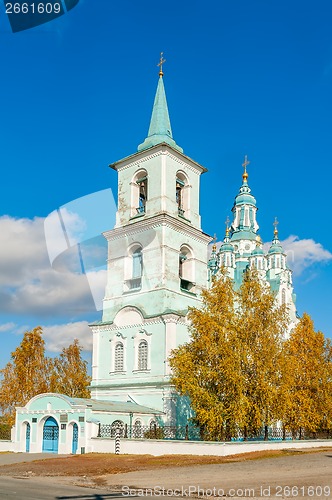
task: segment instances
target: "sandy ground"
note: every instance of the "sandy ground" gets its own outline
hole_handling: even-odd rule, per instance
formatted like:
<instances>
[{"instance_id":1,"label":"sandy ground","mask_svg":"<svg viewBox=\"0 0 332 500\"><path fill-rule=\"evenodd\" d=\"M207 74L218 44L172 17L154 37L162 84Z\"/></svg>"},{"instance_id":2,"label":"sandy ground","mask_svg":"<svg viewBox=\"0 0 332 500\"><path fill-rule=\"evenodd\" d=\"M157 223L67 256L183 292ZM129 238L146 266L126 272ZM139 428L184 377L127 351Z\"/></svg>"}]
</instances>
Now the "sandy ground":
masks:
<instances>
[{"instance_id":1,"label":"sandy ground","mask_svg":"<svg viewBox=\"0 0 332 500\"><path fill-rule=\"evenodd\" d=\"M123 498L140 496L211 498L216 497L249 498L332 498L332 450L321 450L284 452L256 453L234 457L216 457L170 456L166 457L100 455L96 454L60 457L44 456L42 460L28 462L23 459L29 459L25 453L17 455L21 463L7 463L14 454L0 454L0 475L15 478L27 478L27 486L35 481L46 486L55 481L59 484L101 488Z\"/></svg>"}]
</instances>

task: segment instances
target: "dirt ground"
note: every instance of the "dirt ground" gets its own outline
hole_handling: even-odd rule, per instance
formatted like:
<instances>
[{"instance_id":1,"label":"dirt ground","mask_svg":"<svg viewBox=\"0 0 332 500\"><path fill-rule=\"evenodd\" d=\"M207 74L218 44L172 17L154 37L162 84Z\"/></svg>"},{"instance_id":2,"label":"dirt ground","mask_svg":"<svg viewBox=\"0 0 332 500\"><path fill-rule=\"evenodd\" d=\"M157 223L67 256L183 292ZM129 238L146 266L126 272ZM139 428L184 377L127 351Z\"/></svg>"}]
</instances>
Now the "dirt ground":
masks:
<instances>
[{"instance_id":1,"label":"dirt ground","mask_svg":"<svg viewBox=\"0 0 332 500\"><path fill-rule=\"evenodd\" d=\"M257 452L228 457L196 456L167 456L96 454L46 457L35 461L22 461L34 458L26 454L20 454L16 461L14 454L6 458L12 463L6 462L4 455L0 455L0 491L14 495L13 498L27 500L65 498L122 498L126 496L133 498L159 496L174 496L181 498L192 497L196 500L203 500L215 497L232 497L234 500L249 496L252 500L266 498L288 500L295 497L303 499L322 498L332 498L332 448L321 448L305 450L285 450ZM68 492L77 487L85 494L68 497ZM65 496L55 494L56 488L65 492ZM16 493L21 486L21 496Z\"/></svg>"},{"instance_id":2,"label":"dirt ground","mask_svg":"<svg viewBox=\"0 0 332 500\"><path fill-rule=\"evenodd\" d=\"M331 453L331 448L315 448L317 449L299 451L293 450L260 451L256 452L234 455L226 457L181 455L167 455L155 457L150 455L126 455L104 454L94 454L74 455L50 458L28 462L15 463L0 466L0 475L5 476L42 476L93 477L101 477L107 475L119 474L137 471L144 471L174 467L185 467L197 465L220 464L242 462L311 453L318 453L326 451Z\"/></svg>"}]
</instances>

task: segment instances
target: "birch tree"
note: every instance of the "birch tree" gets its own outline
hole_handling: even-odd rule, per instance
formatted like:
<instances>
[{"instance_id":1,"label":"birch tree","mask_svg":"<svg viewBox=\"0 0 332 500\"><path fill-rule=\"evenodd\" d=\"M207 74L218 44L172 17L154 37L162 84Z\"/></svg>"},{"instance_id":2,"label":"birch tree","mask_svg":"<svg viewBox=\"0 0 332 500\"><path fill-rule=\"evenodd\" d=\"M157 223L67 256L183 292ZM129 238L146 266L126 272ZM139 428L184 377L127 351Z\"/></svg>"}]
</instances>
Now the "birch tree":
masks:
<instances>
[{"instance_id":1,"label":"birch tree","mask_svg":"<svg viewBox=\"0 0 332 500\"><path fill-rule=\"evenodd\" d=\"M278 306L276 299L254 271L247 271L242 286L238 292L234 292L232 281L222 273L214 282L212 288L202 293L203 308L199 309L191 309L189 313L191 340L174 351L170 361L173 371L173 383L180 394L189 396L195 415L195 420L211 440L258 433L264 425L268 425L277 419L277 407L278 387L280 383L280 362L282 354L282 341L288 326L288 316L285 306Z\"/></svg>"},{"instance_id":2,"label":"birch tree","mask_svg":"<svg viewBox=\"0 0 332 500\"><path fill-rule=\"evenodd\" d=\"M330 340L325 338L322 332L316 332L311 317L305 313L284 345L284 362L282 383L280 396L283 403L283 412L282 419L287 430L291 431L293 435L303 436L304 429L308 432L316 432L320 430L327 430L332 428L332 350Z\"/></svg>"}]
</instances>

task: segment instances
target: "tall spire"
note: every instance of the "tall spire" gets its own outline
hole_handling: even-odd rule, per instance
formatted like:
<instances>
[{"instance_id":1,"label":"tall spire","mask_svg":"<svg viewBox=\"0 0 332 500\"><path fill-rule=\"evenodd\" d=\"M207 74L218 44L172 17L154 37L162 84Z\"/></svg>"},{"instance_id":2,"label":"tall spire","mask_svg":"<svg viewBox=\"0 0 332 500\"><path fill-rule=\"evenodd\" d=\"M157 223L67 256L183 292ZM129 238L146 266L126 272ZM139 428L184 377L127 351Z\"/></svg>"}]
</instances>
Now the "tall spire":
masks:
<instances>
[{"instance_id":1,"label":"tall spire","mask_svg":"<svg viewBox=\"0 0 332 500\"><path fill-rule=\"evenodd\" d=\"M256 220L256 215L257 209L256 204L256 200L251 193L251 190L248 184L248 176L247 167L250 163L246 155L242 164L244 171L242 175L242 183L238 195L236 196L232 210L234 218L231 228L231 241L243 239L246 239L254 241L259 227Z\"/></svg>"},{"instance_id":2,"label":"tall spire","mask_svg":"<svg viewBox=\"0 0 332 500\"><path fill-rule=\"evenodd\" d=\"M159 72L159 80L155 97L152 113L148 134L143 143L138 146L138 152L149 148L161 143L166 143L183 153L183 149L177 145L173 138L172 133L168 109L163 79L163 64L166 62L163 58L163 53L161 53L160 61L158 65L160 69Z\"/></svg>"}]
</instances>

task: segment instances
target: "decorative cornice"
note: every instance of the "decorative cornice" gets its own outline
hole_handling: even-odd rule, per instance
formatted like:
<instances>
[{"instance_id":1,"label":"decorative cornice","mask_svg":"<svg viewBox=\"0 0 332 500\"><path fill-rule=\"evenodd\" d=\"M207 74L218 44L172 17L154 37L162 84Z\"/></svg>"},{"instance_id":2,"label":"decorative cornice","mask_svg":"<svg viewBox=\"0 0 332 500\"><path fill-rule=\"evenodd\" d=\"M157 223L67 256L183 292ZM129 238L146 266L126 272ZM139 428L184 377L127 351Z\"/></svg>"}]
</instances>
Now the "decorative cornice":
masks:
<instances>
[{"instance_id":1,"label":"decorative cornice","mask_svg":"<svg viewBox=\"0 0 332 500\"><path fill-rule=\"evenodd\" d=\"M157 316L153 318L145 318L141 323L126 325L117 326L116 324L109 324L89 325L93 332L94 333L109 332L113 334L118 331L121 335L123 339L127 337L122 336L121 331L124 330L148 328L149 326L157 324L161 324L163 325L167 322L175 322L179 324L187 324L186 320L186 316L177 315L176 313L165 313ZM146 332L147 336L151 333Z\"/></svg>"},{"instance_id":2,"label":"decorative cornice","mask_svg":"<svg viewBox=\"0 0 332 500\"><path fill-rule=\"evenodd\" d=\"M193 160L189 157L178 151L171 146L165 143L161 143L146 150L141 151L109 165L112 168L117 171L120 171L137 166L155 157L163 155L167 155L175 161L187 167L197 174L197 170L201 173L207 172L207 169Z\"/></svg>"},{"instance_id":3,"label":"decorative cornice","mask_svg":"<svg viewBox=\"0 0 332 500\"><path fill-rule=\"evenodd\" d=\"M104 237L109 241L120 239L129 235L132 235L140 233L149 229L165 226L175 230L179 233L191 237L200 242L208 243L211 241L211 237L186 221L178 219L165 212L161 212L161 213L136 221L135 224L126 224L125 226L117 227L103 233Z\"/></svg>"}]
</instances>

